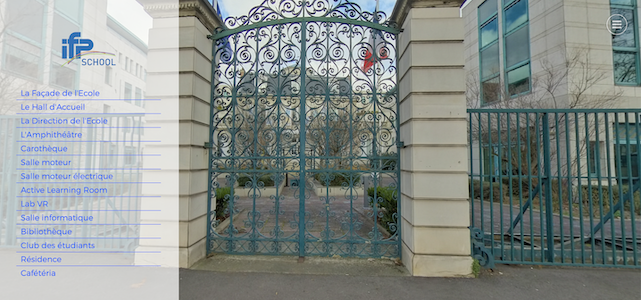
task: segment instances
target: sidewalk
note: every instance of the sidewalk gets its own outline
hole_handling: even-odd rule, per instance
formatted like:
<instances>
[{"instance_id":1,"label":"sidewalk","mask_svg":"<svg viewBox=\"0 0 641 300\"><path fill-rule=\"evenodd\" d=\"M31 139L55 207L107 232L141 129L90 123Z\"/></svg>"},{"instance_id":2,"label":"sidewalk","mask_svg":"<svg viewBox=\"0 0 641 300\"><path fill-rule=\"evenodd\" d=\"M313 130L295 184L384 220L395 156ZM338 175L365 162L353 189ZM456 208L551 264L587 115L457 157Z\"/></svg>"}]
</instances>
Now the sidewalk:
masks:
<instances>
[{"instance_id":1,"label":"sidewalk","mask_svg":"<svg viewBox=\"0 0 641 300\"><path fill-rule=\"evenodd\" d=\"M378 260L335 259L307 258L305 262L298 264L294 258L274 257L242 257L220 256L201 261L194 268L180 270L180 300L213 299L257 299L261 300L280 299L348 299L352 300L363 299L371 300L386 299L559 299L567 300L574 299L641 299L641 271L624 269L534 267L498 265L494 272L485 269L478 279L413 278L391 262Z\"/></svg>"}]
</instances>

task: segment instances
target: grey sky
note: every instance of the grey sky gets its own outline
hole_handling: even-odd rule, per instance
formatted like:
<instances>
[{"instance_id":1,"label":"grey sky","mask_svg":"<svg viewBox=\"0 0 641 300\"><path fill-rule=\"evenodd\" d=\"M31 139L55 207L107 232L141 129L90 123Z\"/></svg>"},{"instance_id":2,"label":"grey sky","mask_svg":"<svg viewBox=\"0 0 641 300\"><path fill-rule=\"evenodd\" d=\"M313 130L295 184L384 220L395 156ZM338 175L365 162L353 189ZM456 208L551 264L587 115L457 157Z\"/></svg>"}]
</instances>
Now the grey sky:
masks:
<instances>
[{"instance_id":1,"label":"grey sky","mask_svg":"<svg viewBox=\"0 0 641 300\"><path fill-rule=\"evenodd\" d=\"M146 13L141 5L135 0L108 0L108 4L107 13L128 29L145 43L148 44L148 32L152 25L152 18Z\"/></svg>"},{"instance_id":2,"label":"grey sky","mask_svg":"<svg viewBox=\"0 0 641 300\"><path fill-rule=\"evenodd\" d=\"M139 3L135 0L108 0L108 6L107 13L127 28L144 42L148 44L148 32L152 25L152 18L147 14ZM247 15L252 7L260 5L265 0L218 0L224 17L229 16L238 16ZM375 10L376 0L353 0L351 1L361 6L364 10L371 11ZM380 10L390 15L397 0L380 0Z\"/></svg>"},{"instance_id":3,"label":"grey sky","mask_svg":"<svg viewBox=\"0 0 641 300\"><path fill-rule=\"evenodd\" d=\"M218 0L224 17L231 15L232 16L238 16L247 15L252 7L260 5L265 0ZM364 9L368 11L375 11L376 0L352 0L351 2L355 3L359 5ZM380 0L380 10L385 12L390 15L397 0Z\"/></svg>"}]
</instances>

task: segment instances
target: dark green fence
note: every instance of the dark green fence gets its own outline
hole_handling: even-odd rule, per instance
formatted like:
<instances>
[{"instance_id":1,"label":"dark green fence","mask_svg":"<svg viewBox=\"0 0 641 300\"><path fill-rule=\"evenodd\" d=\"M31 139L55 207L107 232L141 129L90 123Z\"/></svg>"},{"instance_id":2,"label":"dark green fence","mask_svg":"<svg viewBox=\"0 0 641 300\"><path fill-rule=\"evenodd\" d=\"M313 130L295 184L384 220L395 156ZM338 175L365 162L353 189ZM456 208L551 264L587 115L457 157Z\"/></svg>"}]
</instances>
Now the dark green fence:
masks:
<instances>
[{"instance_id":1,"label":"dark green fence","mask_svg":"<svg viewBox=\"0 0 641 300\"><path fill-rule=\"evenodd\" d=\"M578 110L562 109L536 110L468 109L469 127L470 180L472 251L485 267L495 263L575 265L592 266L640 267L641 245L641 188L640 172L641 162L641 109L618 109Z\"/></svg>"}]
</instances>

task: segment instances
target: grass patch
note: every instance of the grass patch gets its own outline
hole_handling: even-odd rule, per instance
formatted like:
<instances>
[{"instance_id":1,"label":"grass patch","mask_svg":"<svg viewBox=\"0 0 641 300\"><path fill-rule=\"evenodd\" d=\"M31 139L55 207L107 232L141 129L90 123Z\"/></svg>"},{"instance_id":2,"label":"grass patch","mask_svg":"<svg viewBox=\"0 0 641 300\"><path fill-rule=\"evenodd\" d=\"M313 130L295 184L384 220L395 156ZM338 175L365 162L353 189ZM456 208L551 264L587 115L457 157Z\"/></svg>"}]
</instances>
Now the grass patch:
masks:
<instances>
[{"instance_id":1,"label":"grass patch","mask_svg":"<svg viewBox=\"0 0 641 300\"><path fill-rule=\"evenodd\" d=\"M476 279L477 278L480 276L481 267L480 262L476 259L474 259L472 263L472 273Z\"/></svg>"}]
</instances>

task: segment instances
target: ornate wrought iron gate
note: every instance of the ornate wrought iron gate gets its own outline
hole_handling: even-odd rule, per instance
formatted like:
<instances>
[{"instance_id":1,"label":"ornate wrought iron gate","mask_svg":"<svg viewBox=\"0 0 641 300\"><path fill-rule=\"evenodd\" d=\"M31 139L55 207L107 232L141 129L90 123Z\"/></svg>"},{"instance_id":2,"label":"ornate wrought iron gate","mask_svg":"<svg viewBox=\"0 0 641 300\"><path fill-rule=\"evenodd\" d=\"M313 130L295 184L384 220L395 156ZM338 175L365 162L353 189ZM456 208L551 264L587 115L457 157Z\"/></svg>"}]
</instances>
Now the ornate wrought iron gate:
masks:
<instances>
[{"instance_id":1,"label":"ornate wrought iron gate","mask_svg":"<svg viewBox=\"0 0 641 300\"><path fill-rule=\"evenodd\" d=\"M226 18L225 29L211 37L215 41L210 134L209 220L207 245L208 253L344 256L377 257L400 257L400 229L398 223L400 213L399 118L396 63L396 29L387 22L384 12L371 13L350 2L335 0L267 0L261 6L253 8L248 16Z\"/></svg>"}]
</instances>

